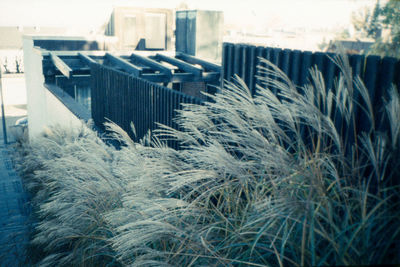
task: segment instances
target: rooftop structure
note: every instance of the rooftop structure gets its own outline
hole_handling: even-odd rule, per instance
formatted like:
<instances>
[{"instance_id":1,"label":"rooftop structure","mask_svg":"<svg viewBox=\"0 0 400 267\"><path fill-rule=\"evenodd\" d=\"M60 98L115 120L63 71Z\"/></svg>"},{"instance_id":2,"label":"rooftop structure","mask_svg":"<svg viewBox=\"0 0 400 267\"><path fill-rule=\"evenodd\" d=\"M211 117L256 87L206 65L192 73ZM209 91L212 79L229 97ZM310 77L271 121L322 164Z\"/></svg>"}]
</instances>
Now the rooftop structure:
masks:
<instances>
[{"instance_id":1,"label":"rooftop structure","mask_svg":"<svg viewBox=\"0 0 400 267\"><path fill-rule=\"evenodd\" d=\"M115 7L105 30L105 35L110 36L114 36L118 38L117 45L117 50L172 50L173 22L173 11L169 9L151 8L127 7Z\"/></svg>"},{"instance_id":2,"label":"rooftop structure","mask_svg":"<svg viewBox=\"0 0 400 267\"><path fill-rule=\"evenodd\" d=\"M84 48L98 47L97 42L78 38L71 38L67 40L55 37L31 37L27 36L24 41L24 57L26 73L29 125L30 138L41 132L46 125L58 123L77 125L78 120L88 120L93 117L92 102L93 90L108 90L113 87L117 91L126 90L127 86L133 90L137 87L149 86L159 88L164 92L178 93L184 96L193 97L197 99L206 98L201 92L211 92L220 82L221 66L183 53L177 53L170 51L141 51L119 52L92 50L85 50ZM94 73L92 68L99 66L104 70L116 74L121 73L125 77L133 78L139 82L135 85L119 84L109 84L105 87L95 82L102 78L102 74L98 72ZM51 50L53 44L61 42L64 46L64 51ZM178 107L170 105L171 110ZM121 96L126 99L130 96Z\"/></svg>"}]
</instances>

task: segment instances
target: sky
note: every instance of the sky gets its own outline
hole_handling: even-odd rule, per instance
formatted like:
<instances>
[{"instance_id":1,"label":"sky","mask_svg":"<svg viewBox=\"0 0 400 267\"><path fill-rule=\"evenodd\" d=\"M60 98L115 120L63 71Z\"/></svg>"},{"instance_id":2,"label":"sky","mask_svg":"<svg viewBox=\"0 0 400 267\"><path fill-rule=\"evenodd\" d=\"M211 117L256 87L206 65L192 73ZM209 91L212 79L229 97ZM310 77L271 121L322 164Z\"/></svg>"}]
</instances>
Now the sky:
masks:
<instances>
[{"instance_id":1,"label":"sky","mask_svg":"<svg viewBox=\"0 0 400 267\"><path fill-rule=\"evenodd\" d=\"M265 29L265 27L282 28L329 28L341 26L346 27L350 22L351 13L365 6L373 6L376 0L197 0L95 0L0 0L0 26L43 26L66 27L78 29L96 29L107 21L113 6L142 6L168 8L176 8L183 2L191 9L198 9L223 10L226 24L238 24L245 27Z\"/></svg>"}]
</instances>

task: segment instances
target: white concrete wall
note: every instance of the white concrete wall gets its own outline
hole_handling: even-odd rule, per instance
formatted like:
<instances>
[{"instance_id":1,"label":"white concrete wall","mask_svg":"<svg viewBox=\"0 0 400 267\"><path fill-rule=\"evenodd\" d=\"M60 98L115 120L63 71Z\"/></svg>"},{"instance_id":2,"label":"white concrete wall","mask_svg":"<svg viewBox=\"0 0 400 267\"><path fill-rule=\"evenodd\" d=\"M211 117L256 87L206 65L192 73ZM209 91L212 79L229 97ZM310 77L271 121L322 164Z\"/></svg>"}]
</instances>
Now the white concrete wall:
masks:
<instances>
[{"instance_id":1,"label":"white concrete wall","mask_svg":"<svg viewBox=\"0 0 400 267\"><path fill-rule=\"evenodd\" d=\"M43 85L44 81L44 77L42 73L42 56L39 50L34 49L33 44L33 39L26 36L23 40L24 61L25 71L25 76L27 95L28 126L30 139L34 136L40 133L45 125L46 117L46 104L45 89Z\"/></svg>"},{"instance_id":2,"label":"white concrete wall","mask_svg":"<svg viewBox=\"0 0 400 267\"><path fill-rule=\"evenodd\" d=\"M44 77L42 67L42 60L43 58L41 50L33 47L33 41L35 37L28 36L24 36L23 43L24 57L25 75L27 95L27 105L28 119L29 139L31 140L41 133L47 125L48 126L58 124L65 127L75 127L81 125L80 120L60 101L50 92L44 87Z\"/></svg>"},{"instance_id":3,"label":"white concrete wall","mask_svg":"<svg viewBox=\"0 0 400 267\"><path fill-rule=\"evenodd\" d=\"M81 120L78 119L60 100L53 95L50 91L46 90L45 92L46 98L46 114L45 125L60 125L64 127L73 128L79 128L82 124Z\"/></svg>"},{"instance_id":4,"label":"white concrete wall","mask_svg":"<svg viewBox=\"0 0 400 267\"><path fill-rule=\"evenodd\" d=\"M24 74L8 74L4 75L3 73L2 78L2 87L3 91L4 103L5 106L16 105L26 105L27 101L26 98L26 89L25 78Z\"/></svg>"}]
</instances>

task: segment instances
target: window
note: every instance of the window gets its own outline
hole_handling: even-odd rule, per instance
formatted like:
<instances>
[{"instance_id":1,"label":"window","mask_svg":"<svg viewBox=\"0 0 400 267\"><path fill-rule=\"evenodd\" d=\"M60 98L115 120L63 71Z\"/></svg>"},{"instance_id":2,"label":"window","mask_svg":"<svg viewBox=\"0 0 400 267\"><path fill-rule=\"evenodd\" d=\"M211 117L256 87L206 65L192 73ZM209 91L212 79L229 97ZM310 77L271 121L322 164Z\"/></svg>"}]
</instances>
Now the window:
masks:
<instances>
[{"instance_id":1,"label":"window","mask_svg":"<svg viewBox=\"0 0 400 267\"><path fill-rule=\"evenodd\" d=\"M146 13L145 16L145 32L146 48L149 49L165 49L166 39L166 14L160 13Z\"/></svg>"},{"instance_id":2,"label":"window","mask_svg":"<svg viewBox=\"0 0 400 267\"><path fill-rule=\"evenodd\" d=\"M123 43L124 47L128 48L133 49L136 47L138 41L137 32L137 25L136 16L125 16L123 20Z\"/></svg>"}]
</instances>

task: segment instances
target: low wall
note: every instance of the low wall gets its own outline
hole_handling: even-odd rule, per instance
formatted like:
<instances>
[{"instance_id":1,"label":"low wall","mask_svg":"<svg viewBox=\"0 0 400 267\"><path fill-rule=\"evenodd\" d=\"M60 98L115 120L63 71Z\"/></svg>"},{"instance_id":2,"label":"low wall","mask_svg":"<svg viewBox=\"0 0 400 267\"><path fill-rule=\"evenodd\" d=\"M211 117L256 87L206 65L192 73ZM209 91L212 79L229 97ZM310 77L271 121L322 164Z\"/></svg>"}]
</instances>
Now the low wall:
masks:
<instances>
[{"instance_id":1,"label":"low wall","mask_svg":"<svg viewBox=\"0 0 400 267\"><path fill-rule=\"evenodd\" d=\"M25 36L23 42L24 58L25 74L27 98L28 127L29 131L29 139L32 140L44 130L44 128L53 125L58 125L71 128L81 126L81 120L87 120L91 117L88 113L81 116L71 110L75 103L73 99L65 94L58 92L56 88L47 88L44 83L45 83L42 66L43 54L42 56L43 50L34 47L35 37Z\"/></svg>"},{"instance_id":2,"label":"low wall","mask_svg":"<svg viewBox=\"0 0 400 267\"><path fill-rule=\"evenodd\" d=\"M66 107L64 103L59 100L53 93L46 89L45 91L46 99L46 111L47 109L45 123L46 126L53 125L60 125L64 127L72 128L76 127L80 127L83 121L75 115L71 110ZM39 131L42 129L38 129Z\"/></svg>"}]
</instances>

